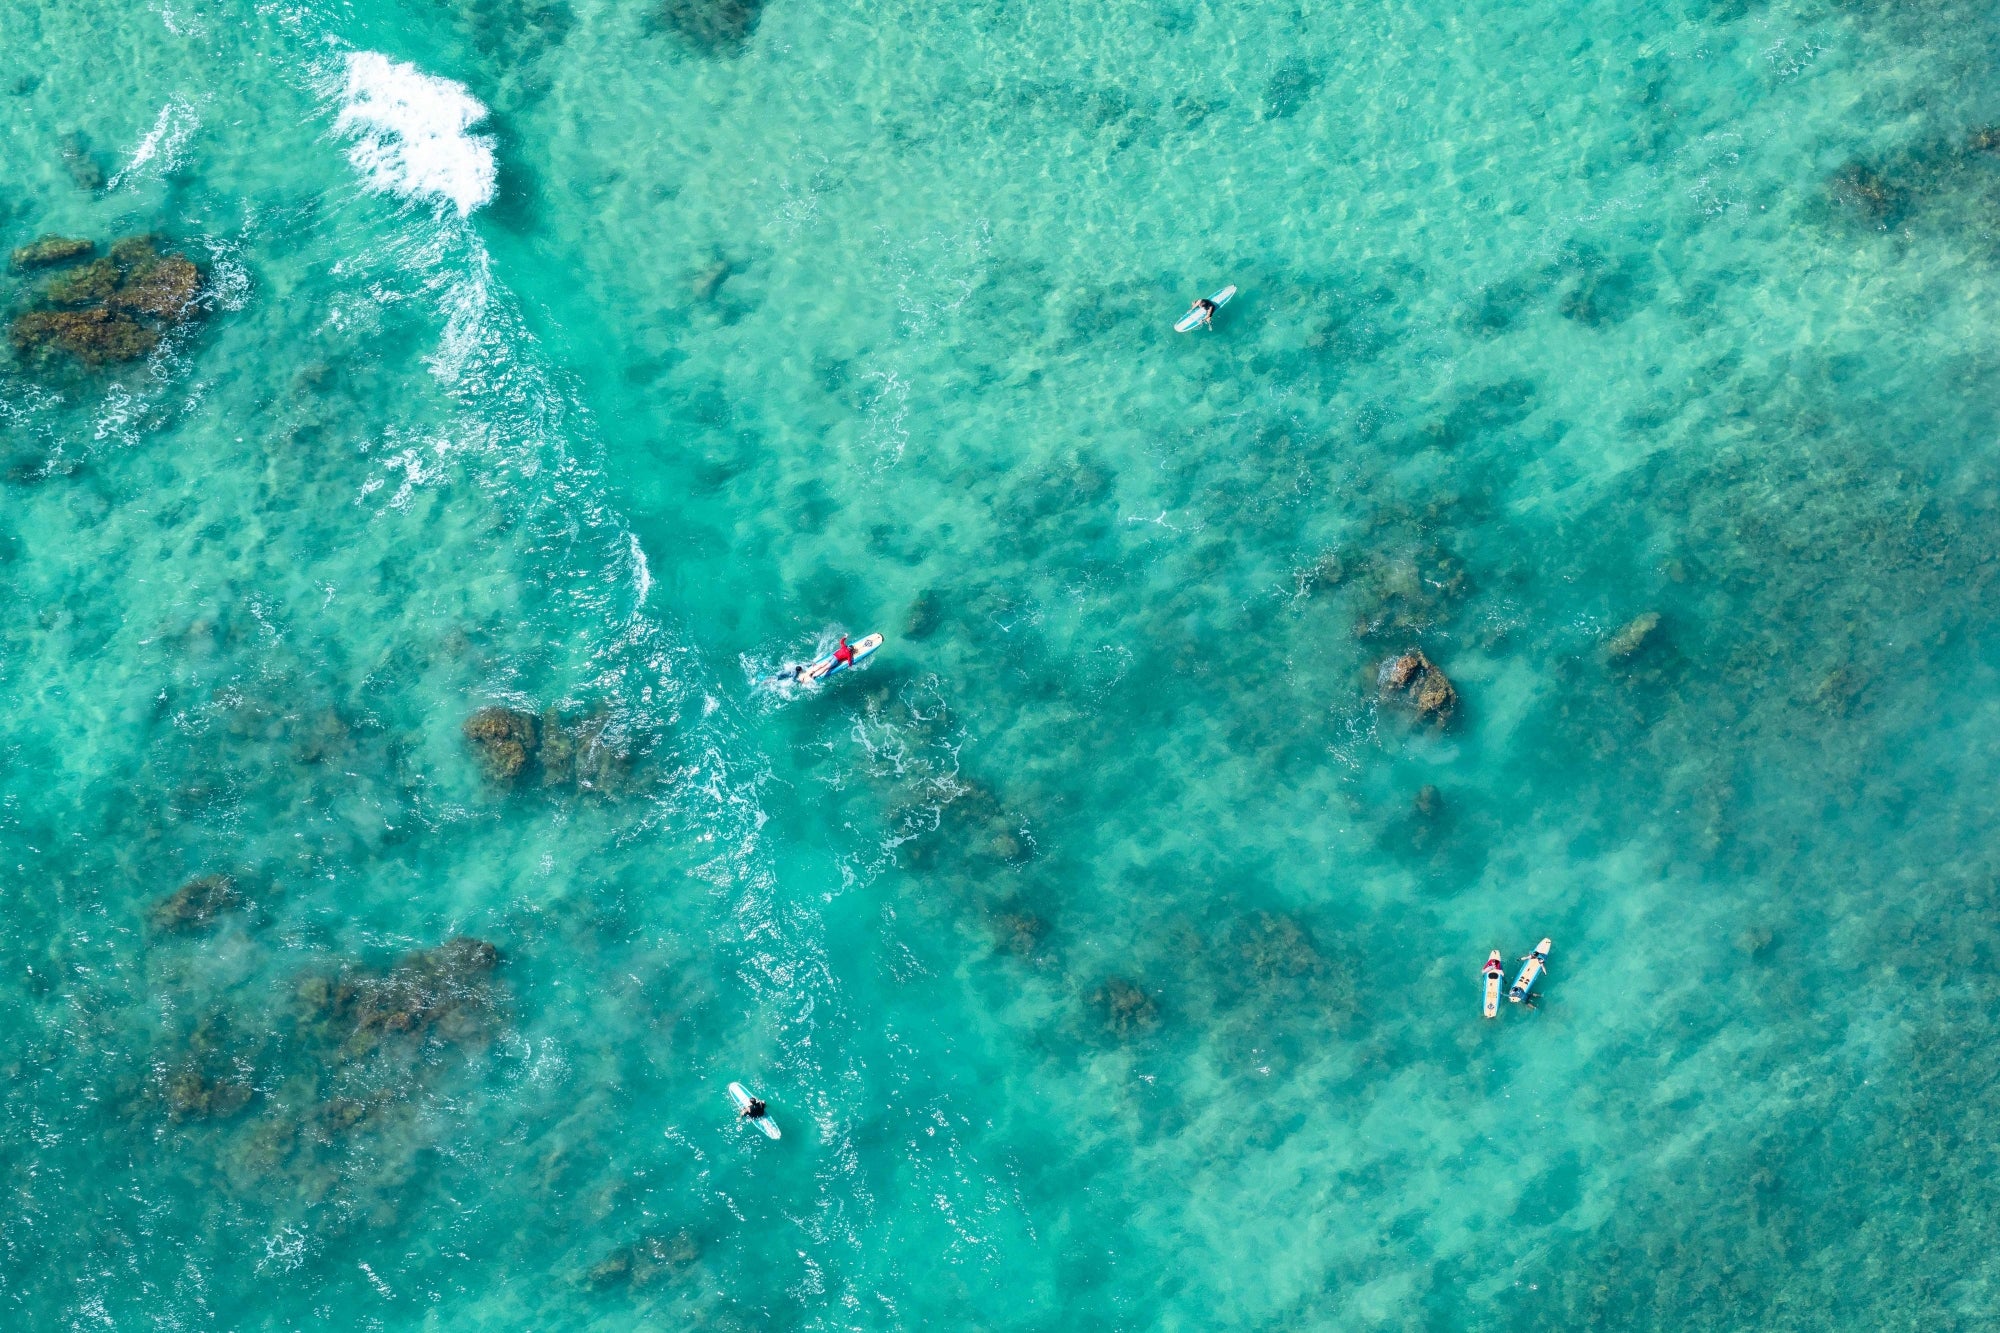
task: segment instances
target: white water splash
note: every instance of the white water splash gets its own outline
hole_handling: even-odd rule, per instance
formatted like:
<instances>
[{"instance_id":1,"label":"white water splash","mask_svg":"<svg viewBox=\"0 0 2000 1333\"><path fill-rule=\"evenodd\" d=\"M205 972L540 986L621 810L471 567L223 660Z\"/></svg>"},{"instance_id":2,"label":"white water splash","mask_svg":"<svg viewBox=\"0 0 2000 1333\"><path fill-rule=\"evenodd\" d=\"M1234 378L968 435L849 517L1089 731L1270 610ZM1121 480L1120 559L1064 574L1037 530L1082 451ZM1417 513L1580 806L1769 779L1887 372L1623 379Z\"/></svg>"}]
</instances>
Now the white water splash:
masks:
<instances>
[{"instance_id":1,"label":"white water splash","mask_svg":"<svg viewBox=\"0 0 2000 1333\"><path fill-rule=\"evenodd\" d=\"M151 130L143 137L124 166L110 178L106 190L115 191L157 161L156 174L164 175L180 166L182 150L200 124L199 114L193 103L176 95L162 107Z\"/></svg>"},{"instance_id":2,"label":"white water splash","mask_svg":"<svg viewBox=\"0 0 2000 1333\"><path fill-rule=\"evenodd\" d=\"M636 586L635 609L644 605L653 583L648 563L642 546L636 533L628 533L633 567L633 580Z\"/></svg>"},{"instance_id":3,"label":"white water splash","mask_svg":"<svg viewBox=\"0 0 2000 1333\"><path fill-rule=\"evenodd\" d=\"M335 132L355 138L346 156L371 189L409 199L451 204L463 218L490 201L497 181L492 137L469 132L487 117L487 108L457 82L425 73L413 65L370 50L347 54L341 108L335 121Z\"/></svg>"}]
</instances>

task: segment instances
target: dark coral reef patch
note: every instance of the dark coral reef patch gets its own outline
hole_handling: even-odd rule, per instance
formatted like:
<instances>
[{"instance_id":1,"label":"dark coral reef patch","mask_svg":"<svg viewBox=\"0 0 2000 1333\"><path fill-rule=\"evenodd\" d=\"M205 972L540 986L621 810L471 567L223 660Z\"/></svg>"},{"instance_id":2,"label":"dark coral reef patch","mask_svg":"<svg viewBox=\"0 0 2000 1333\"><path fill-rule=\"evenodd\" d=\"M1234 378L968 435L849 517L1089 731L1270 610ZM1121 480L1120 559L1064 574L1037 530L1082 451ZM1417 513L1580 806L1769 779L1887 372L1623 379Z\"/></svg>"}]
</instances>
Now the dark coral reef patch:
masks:
<instances>
[{"instance_id":1,"label":"dark coral reef patch","mask_svg":"<svg viewBox=\"0 0 2000 1333\"><path fill-rule=\"evenodd\" d=\"M313 974L302 978L294 993L299 1018L305 1033L336 1048L341 1059L357 1059L394 1046L420 1047L433 1040L459 1046L483 1041L490 1033L496 1004L492 976L500 960L494 945L468 936L458 936L433 949L410 953L387 970L349 969L332 976Z\"/></svg>"},{"instance_id":2,"label":"dark coral reef patch","mask_svg":"<svg viewBox=\"0 0 2000 1333\"><path fill-rule=\"evenodd\" d=\"M609 718L601 714L570 721L551 708L540 714L497 705L480 708L465 720L461 731L485 775L493 784L504 787L535 785L545 788L572 787L578 791L612 796L625 787L631 768L631 751L614 732Z\"/></svg>"},{"instance_id":3,"label":"dark coral reef patch","mask_svg":"<svg viewBox=\"0 0 2000 1333\"><path fill-rule=\"evenodd\" d=\"M656 13L656 22L703 57L718 59L740 55L754 34L764 7L764 0L662 0Z\"/></svg>"},{"instance_id":4,"label":"dark coral reef patch","mask_svg":"<svg viewBox=\"0 0 2000 1333\"><path fill-rule=\"evenodd\" d=\"M226 913L240 908L244 903L232 877L226 874L209 874L192 879L157 903L150 914L155 930L170 933L190 933L206 929Z\"/></svg>"},{"instance_id":5,"label":"dark coral reef patch","mask_svg":"<svg viewBox=\"0 0 2000 1333\"><path fill-rule=\"evenodd\" d=\"M160 251L153 237L141 235L118 241L107 256L54 273L30 299L30 306L12 318L9 339L19 360L37 365L65 359L91 367L140 359L155 349L166 331L198 314L204 278L197 264L181 254ZM46 237L12 252L11 261L17 269L57 267L94 253L96 245L86 240Z\"/></svg>"}]
</instances>

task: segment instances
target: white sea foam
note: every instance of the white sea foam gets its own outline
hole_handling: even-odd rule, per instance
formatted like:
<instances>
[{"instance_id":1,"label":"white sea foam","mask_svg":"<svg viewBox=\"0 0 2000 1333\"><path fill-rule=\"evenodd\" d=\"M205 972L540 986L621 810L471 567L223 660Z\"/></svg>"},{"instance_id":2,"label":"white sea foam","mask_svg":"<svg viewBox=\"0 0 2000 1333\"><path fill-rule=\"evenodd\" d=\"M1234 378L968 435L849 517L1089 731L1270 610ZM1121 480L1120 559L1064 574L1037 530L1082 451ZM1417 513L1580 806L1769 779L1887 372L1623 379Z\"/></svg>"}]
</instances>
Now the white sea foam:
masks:
<instances>
[{"instance_id":1,"label":"white sea foam","mask_svg":"<svg viewBox=\"0 0 2000 1333\"><path fill-rule=\"evenodd\" d=\"M124 166L111 177L106 189L115 190L155 163L158 175L169 172L180 166L182 150L200 124L199 114L193 103L177 95L162 107L151 130L143 137Z\"/></svg>"},{"instance_id":2,"label":"white sea foam","mask_svg":"<svg viewBox=\"0 0 2000 1333\"><path fill-rule=\"evenodd\" d=\"M335 130L354 139L347 157L372 189L404 198L451 204L463 218L492 199L496 178L493 139L470 131L487 116L487 109L461 85L375 51L349 52Z\"/></svg>"},{"instance_id":3,"label":"white sea foam","mask_svg":"<svg viewBox=\"0 0 2000 1333\"><path fill-rule=\"evenodd\" d=\"M636 533L628 533L633 567L633 579L636 586L635 606L643 606L653 584L648 563L642 546Z\"/></svg>"}]
</instances>

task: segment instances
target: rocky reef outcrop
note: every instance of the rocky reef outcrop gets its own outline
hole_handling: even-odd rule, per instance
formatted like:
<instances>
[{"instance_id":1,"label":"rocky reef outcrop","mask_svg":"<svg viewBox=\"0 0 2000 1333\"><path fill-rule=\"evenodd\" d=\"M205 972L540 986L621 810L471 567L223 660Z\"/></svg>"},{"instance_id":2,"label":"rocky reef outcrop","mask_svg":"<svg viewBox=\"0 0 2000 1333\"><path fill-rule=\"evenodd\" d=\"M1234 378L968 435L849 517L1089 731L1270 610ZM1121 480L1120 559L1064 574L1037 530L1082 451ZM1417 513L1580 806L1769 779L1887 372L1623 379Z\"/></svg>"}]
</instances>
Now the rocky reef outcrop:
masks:
<instances>
[{"instance_id":1,"label":"rocky reef outcrop","mask_svg":"<svg viewBox=\"0 0 2000 1333\"><path fill-rule=\"evenodd\" d=\"M496 783L511 784L526 771L539 743L537 720L535 714L499 706L489 706L478 710L465 720L462 732L486 776Z\"/></svg>"},{"instance_id":2,"label":"rocky reef outcrop","mask_svg":"<svg viewBox=\"0 0 2000 1333\"><path fill-rule=\"evenodd\" d=\"M1457 708L1458 694L1451 682L1421 651L1414 649L1384 662L1378 671L1378 680L1384 697L1399 700L1413 708L1418 717L1441 727L1449 723Z\"/></svg>"},{"instance_id":3,"label":"rocky reef outcrop","mask_svg":"<svg viewBox=\"0 0 2000 1333\"><path fill-rule=\"evenodd\" d=\"M95 249L95 243L87 239L71 238L54 235L46 235L31 243L15 248L10 255L10 265L17 271L27 271L62 263L91 254Z\"/></svg>"},{"instance_id":4,"label":"rocky reef outcrop","mask_svg":"<svg viewBox=\"0 0 2000 1333\"><path fill-rule=\"evenodd\" d=\"M1606 642L1605 649L1607 657L1615 661L1632 658L1644 648L1660 626L1661 616L1656 612L1646 612L1626 623Z\"/></svg>"},{"instance_id":5,"label":"rocky reef outcrop","mask_svg":"<svg viewBox=\"0 0 2000 1333\"><path fill-rule=\"evenodd\" d=\"M92 367L140 359L157 347L165 331L198 315L204 278L198 266L184 255L160 251L153 236L128 237L113 245L108 255L74 268L59 267L95 252L94 243L49 236L13 252L12 261L17 268L60 268L30 297L30 307L13 316L8 336L17 357L30 365L66 360Z\"/></svg>"},{"instance_id":6,"label":"rocky reef outcrop","mask_svg":"<svg viewBox=\"0 0 2000 1333\"><path fill-rule=\"evenodd\" d=\"M503 706L478 708L463 724L462 733L487 779L498 786L572 787L578 791L614 795L626 785L631 769L631 752L612 729L609 717L600 714L570 721L551 708L539 714Z\"/></svg>"},{"instance_id":7,"label":"rocky reef outcrop","mask_svg":"<svg viewBox=\"0 0 2000 1333\"><path fill-rule=\"evenodd\" d=\"M1111 977L1090 994L1089 1002L1100 1018L1106 1031L1116 1038L1125 1039L1144 1035L1158 1026L1160 1019L1158 1002L1140 984L1127 978Z\"/></svg>"},{"instance_id":8,"label":"rocky reef outcrop","mask_svg":"<svg viewBox=\"0 0 2000 1333\"><path fill-rule=\"evenodd\" d=\"M333 1045L343 1059L361 1058L392 1044L419 1046L432 1038L457 1045L482 1040L490 1030L496 1002L492 977L501 959L494 945L468 936L456 936L434 949L412 952L384 972L353 968L332 976L317 974L305 976L295 988L295 1005L304 1031Z\"/></svg>"},{"instance_id":9,"label":"rocky reef outcrop","mask_svg":"<svg viewBox=\"0 0 2000 1333\"><path fill-rule=\"evenodd\" d=\"M176 1120L201 1119L228 1119L248 1105L255 1093L250 1084L239 1079L209 1076L197 1067L186 1067L169 1076L164 1082L163 1095L170 1116Z\"/></svg>"},{"instance_id":10,"label":"rocky reef outcrop","mask_svg":"<svg viewBox=\"0 0 2000 1333\"><path fill-rule=\"evenodd\" d=\"M682 1231L669 1236L647 1236L632 1244L616 1248L588 1270L584 1280L590 1287L601 1290L623 1287L644 1288L663 1278L679 1274L695 1263L700 1254L699 1246L688 1232Z\"/></svg>"},{"instance_id":11,"label":"rocky reef outcrop","mask_svg":"<svg viewBox=\"0 0 2000 1333\"><path fill-rule=\"evenodd\" d=\"M155 904L150 915L154 929L168 933L192 933L207 929L226 913L239 909L244 902L231 875L217 873L201 876L190 880Z\"/></svg>"}]
</instances>

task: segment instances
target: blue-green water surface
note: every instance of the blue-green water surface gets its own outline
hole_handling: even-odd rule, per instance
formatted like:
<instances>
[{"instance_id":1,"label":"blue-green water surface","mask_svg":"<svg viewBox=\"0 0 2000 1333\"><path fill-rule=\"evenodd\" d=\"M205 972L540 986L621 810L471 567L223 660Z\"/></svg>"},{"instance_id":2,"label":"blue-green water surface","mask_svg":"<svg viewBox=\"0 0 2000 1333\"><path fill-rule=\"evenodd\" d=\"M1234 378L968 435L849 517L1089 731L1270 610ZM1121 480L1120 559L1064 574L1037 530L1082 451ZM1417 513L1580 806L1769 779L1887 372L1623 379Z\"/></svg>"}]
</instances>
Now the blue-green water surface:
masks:
<instances>
[{"instance_id":1,"label":"blue-green water surface","mask_svg":"<svg viewBox=\"0 0 2000 1333\"><path fill-rule=\"evenodd\" d=\"M1975 1330L1995 1321L2000 877L1988 806L1999 773L2000 19L1961 2L1618 5L743 0L0 3L0 243L143 236L199 269L198 307L136 358L89 366L11 326L0 391L0 1309L18 1329ZM1555 940L1541 1005L1480 1017L1479 964ZM888 643L867 667L808 695L758 686L778 665L875 629ZM1419 650L1457 692L1441 726L1385 683L1384 664ZM84 262L0 274L7 318L76 308L46 286ZM769 1098L780 1142L731 1121L730 1079ZM1240 286L1208 332L1171 331L1192 296Z\"/></svg>"}]
</instances>

